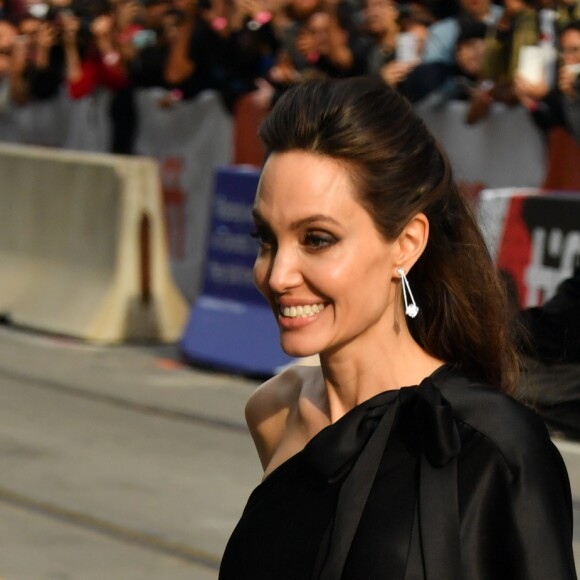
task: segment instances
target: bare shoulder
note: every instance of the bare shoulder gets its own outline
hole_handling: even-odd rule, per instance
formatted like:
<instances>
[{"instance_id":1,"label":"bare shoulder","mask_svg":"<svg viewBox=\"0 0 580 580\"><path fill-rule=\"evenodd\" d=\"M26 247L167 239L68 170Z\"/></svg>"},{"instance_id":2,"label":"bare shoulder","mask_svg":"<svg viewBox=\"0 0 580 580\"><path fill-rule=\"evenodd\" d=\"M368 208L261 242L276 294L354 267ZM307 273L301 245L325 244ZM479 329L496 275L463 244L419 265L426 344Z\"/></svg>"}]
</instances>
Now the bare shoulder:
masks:
<instances>
[{"instance_id":1,"label":"bare shoulder","mask_svg":"<svg viewBox=\"0 0 580 580\"><path fill-rule=\"evenodd\" d=\"M247 424L254 441L259 456L264 469L268 466L273 456L283 440L288 428L289 420L294 414L305 386L309 384L320 375L320 368L295 365L270 379L256 389L247 402L245 411Z\"/></svg>"}]
</instances>

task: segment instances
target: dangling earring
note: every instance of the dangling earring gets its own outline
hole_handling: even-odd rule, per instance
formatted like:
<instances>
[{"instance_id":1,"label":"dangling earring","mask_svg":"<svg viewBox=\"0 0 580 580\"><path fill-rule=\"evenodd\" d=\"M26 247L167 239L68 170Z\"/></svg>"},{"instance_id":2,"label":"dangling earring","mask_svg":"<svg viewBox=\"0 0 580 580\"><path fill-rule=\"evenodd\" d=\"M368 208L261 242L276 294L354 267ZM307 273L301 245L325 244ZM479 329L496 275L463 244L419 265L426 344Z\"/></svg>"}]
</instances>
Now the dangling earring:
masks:
<instances>
[{"instance_id":1,"label":"dangling earring","mask_svg":"<svg viewBox=\"0 0 580 580\"><path fill-rule=\"evenodd\" d=\"M408 280L406 276L403 268L398 268L397 271L401 278L402 289L404 301L406 315L411 318L415 318L419 312L419 308L415 302Z\"/></svg>"}]
</instances>

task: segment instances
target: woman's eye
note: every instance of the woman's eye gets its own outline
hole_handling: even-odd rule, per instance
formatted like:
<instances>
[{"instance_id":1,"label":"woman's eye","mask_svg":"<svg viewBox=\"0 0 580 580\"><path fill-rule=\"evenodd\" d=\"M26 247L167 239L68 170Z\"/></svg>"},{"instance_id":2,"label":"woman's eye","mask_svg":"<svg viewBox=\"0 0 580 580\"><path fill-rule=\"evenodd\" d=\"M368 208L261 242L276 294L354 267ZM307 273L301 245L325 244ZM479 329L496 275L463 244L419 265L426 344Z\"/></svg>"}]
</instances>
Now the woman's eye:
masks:
<instances>
[{"instance_id":1,"label":"woman's eye","mask_svg":"<svg viewBox=\"0 0 580 580\"><path fill-rule=\"evenodd\" d=\"M304 243L308 246L312 248L322 248L327 247L332 245L336 242L336 238L329 234L321 232L306 232Z\"/></svg>"},{"instance_id":2,"label":"woman's eye","mask_svg":"<svg viewBox=\"0 0 580 580\"><path fill-rule=\"evenodd\" d=\"M267 248L273 246L275 241L273 236L269 231L257 229L250 234L253 238L257 239L260 248Z\"/></svg>"}]
</instances>

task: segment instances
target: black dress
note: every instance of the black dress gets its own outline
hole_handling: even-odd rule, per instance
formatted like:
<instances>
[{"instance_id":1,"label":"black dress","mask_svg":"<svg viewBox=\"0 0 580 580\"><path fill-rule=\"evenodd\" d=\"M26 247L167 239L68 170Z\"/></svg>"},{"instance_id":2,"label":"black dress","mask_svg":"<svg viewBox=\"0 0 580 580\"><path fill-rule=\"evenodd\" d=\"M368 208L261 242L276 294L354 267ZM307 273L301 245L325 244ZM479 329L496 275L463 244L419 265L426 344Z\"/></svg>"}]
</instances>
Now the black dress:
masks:
<instances>
[{"instance_id":1,"label":"black dress","mask_svg":"<svg viewBox=\"0 0 580 580\"><path fill-rule=\"evenodd\" d=\"M446 365L415 387L381 393L352 409L344 417L315 436L304 449L281 465L254 490L224 552L219 580L566 580L576 578L572 549L572 509L570 487L565 467L540 418L512 399Z\"/></svg>"}]
</instances>

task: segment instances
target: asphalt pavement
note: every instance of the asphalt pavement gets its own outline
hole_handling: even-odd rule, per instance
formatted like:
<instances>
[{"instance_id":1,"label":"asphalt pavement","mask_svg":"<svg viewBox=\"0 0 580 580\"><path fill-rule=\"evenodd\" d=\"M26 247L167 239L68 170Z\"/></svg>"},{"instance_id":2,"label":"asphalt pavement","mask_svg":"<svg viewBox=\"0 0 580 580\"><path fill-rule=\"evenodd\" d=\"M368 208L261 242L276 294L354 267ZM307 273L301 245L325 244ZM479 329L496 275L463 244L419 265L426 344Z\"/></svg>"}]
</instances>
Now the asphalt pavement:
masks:
<instances>
[{"instance_id":1,"label":"asphalt pavement","mask_svg":"<svg viewBox=\"0 0 580 580\"><path fill-rule=\"evenodd\" d=\"M136 346L103 347L1 327L0 332L0 574L1 580L117 580L180 579L214 580L225 544L250 492L260 479L259 463L243 420L243 406L258 381L212 372L198 371L181 363L176 347Z\"/></svg>"}]
</instances>

